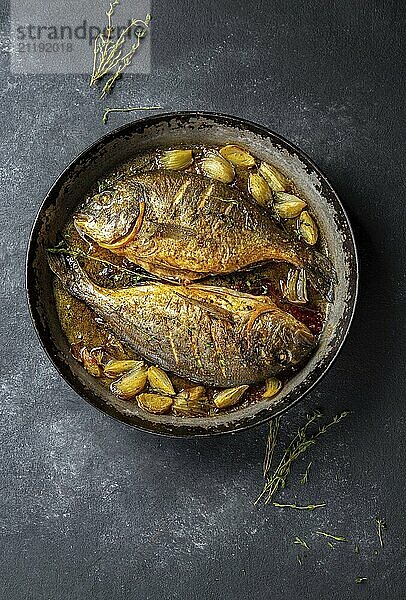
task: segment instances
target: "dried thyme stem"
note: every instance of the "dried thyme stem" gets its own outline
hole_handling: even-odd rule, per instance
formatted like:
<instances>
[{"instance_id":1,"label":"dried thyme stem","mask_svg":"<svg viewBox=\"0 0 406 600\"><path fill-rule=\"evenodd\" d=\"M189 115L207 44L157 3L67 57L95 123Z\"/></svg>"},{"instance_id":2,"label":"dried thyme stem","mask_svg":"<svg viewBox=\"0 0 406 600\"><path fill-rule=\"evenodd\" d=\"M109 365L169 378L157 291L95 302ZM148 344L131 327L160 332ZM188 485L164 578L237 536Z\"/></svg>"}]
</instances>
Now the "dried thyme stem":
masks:
<instances>
[{"instance_id":1,"label":"dried thyme stem","mask_svg":"<svg viewBox=\"0 0 406 600\"><path fill-rule=\"evenodd\" d=\"M293 543L299 545L307 549L309 549L309 547L307 543L303 540L297 536L296 537Z\"/></svg>"},{"instance_id":2,"label":"dried thyme stem","mask_svg":"<svg viewBox=\"0 0 406 600\"><path fill-rule=\"evenodd\" d=\"M313 504L305 506L298 505L294 504L283 504L276 502L272 502L273 506L283 508L289 508L301 510L308 510L312 511L320 507L325 507L326 503L317 504Z\"/></svg>"},{"instance_id":3,"label":"dried thyme stem","mask_svg":"<svg viewBox=\"0 0 406 600\"><path fill-rule=\"evenodd\" d=\"M107 108L104 113L102 119L103 124L106 124L108 122L109 114L112 113L133 112L133 111L156 110L162 109L162 107L160 106L147 106L145 107L139 107L117 108Z\"/></svg>"},{"instance_id":4,"label":"dried thyme stem","mask_svg":"<svg viewBox=\"0 0 406 600\"><path fill-rule=\"evenodd\" d=\"M277 439L280 423L280 418L281 417L277 416L270 421L264 460L263 465L263 475L265 479L266 479L270 470Z\"/></svg>"},{"instance_id":5,"label":"dried thyme stem","mask_svg":"<svg viewBox=\"0 0 406 600\"><path fill-rule=\"evenodd\" d=\"M382 533L383 530L386 526L385 522L379 518L376 518L375 520L377 528L377 531L379 542L382 549L384 546L383 540Z\"/></svg>"},{"instance_id":6,"label":"dried thyme stem","mask_svg":"<svg viewBox=\"0 0 406 600\"><path fill-rule=\"evenodd\" d=\"M337 536L321 531L316 531L316 534L320 535L324 537L333 539L333 540L342 542L346 542L348 541L345 537L341 536Z\"/></svg>"},{"instance_id":7,"label":"dried thyme stem","mask_svg":"<svg viewBox=\"0 0 406 600\"><path fill-rule=\"evenodd\" d=\"M308 481L309 472L312 464L310 461L303 476L300 481L301 484L306 484Z\"/></svg>"}]
</instances>

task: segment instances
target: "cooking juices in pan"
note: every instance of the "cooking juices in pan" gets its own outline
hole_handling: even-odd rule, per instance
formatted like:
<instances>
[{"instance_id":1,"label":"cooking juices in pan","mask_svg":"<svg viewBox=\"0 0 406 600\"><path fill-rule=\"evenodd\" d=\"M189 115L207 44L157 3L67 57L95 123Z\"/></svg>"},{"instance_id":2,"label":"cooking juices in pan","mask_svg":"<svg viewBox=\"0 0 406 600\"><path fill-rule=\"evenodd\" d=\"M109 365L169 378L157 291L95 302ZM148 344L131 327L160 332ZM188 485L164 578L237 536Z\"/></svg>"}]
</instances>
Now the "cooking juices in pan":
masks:
<instances>
[{"instance_id":1,"label":"cooking juices in pan","mask_svg":"<svg viewBox=\"0 0 406 600\"><path fill-rule=\"evenodd\" d=\"M50 266L55 273L54 288L58 314L76 360L122 401L133 403L150 413L192 417L203 417L234 410L266 398L277 398L287 380L303 366L315 349L324 323L327 303L334 300L335 271L327 257L314 214L292 181L270 164L260 161L245 149L231 144L221 148L206 147L174 148L139 155L98 182L62 232L61 243L49 253Z\"/></svg>"}]
</instances>

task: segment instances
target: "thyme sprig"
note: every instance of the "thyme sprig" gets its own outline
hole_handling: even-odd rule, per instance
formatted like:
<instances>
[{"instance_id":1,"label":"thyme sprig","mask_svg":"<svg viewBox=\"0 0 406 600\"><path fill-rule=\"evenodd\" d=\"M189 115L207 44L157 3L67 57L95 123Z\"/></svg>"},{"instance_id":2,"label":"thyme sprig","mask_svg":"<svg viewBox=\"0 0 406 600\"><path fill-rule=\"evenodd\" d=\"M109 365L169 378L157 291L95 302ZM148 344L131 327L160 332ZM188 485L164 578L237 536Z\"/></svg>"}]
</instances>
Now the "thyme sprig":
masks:
<instances>
[{"instance_id":1,"label":"thyme sprig","mask_svg":"<svg viewBox=\"0 0 406 600\"><path fill-rule=\"evenodd\" d=\"M160 106L147 106L145 107L136 107L114 108L107 108L104 113L102 117L102 122L103 124L107 124L109 117L110 113L121 113L137 111L155 110L159 110L163 108Z\"/></svg>"},{"instance_id":2,"label":"thyme sprig","mask_svg":"<svg viewBox=\"0 0 406 600\"><path fill-rule=\"evenodd\" d=\"M284 489L294 461L311 446L315 443L320 436L326 433L329 428L336 424L349 414L344 412L336 416L328 423L319 428L316 433L310 434L308 432L309 426L322 416L320 412L315 412L313 415L309 416L307 421L303 427L301 427L286 449L280 461L273 474L269 475L270 467L267 470L267 477L262 491L255 503L256 505L265 495L265 504L269 503L279 489ZM273 445L273 438L269 443L269 438L275 433L270 431L268 437L266 454L265 455L265 464L267 464L267 458Z\"/></svg>"},{"instance_id":3,"label":"thyme sprig","mask_svg":"<svg viewBox=\"0 0 406 600\"><path fill-rule=\"evenodd\" d=\"M112 34L115 30L113 23L113 17L115 12L115 8L120 4L120 0L113 0L105 14L107 18L107 25L103 31L99 33L95 39L93 46L93 65L92 74L90 80L90 86L94 85L100 80L107 78L102 89L101 99L111 92L117 80L131 63L133 58L148 30L151 19L151 15L147 14L144 20L136 19L132 19L126 28L125 27L115 41ZM136 39L127 52L125 50L125 45L127 36L134 32Z\"/></svg>"},{"instance_id":4,"label":"thyme sprig","mask_svg":"<svg viewBox=\"0 0 406 600\"><path fill-rule=\"evenodd\" d=\"M316 508L325 507L327 503L316 504L312 504L305 506L293 504L284 504L276 502L272 502L273 506L281 508L290 508L300 510L307 510L312 511L316 509Z\"/></svg>"},{"instance_id":5,"label":"thyme sprig","mask_svg":"<svg viewBox=\"0 0 406 600\"><path fill-rule=\"evenodd\" d=\"M331 534L321 531L316 531L315 533L318 535L335 540L336 541L343 542L347 542L348 540L344 537Z\"/></svg>"},{"instance_id":6,"label":"thyme sprig","mask_svg":"<svg viewBox=\"0 0 406 600\"><path fill-rule=\"evenodd\" d=\"M382 532L386 527L386 523L382 520L380 518L376 518L375 520L376 524L378 537L381 548L385 547L384 546Z\"/></svg>"}]
</instances>

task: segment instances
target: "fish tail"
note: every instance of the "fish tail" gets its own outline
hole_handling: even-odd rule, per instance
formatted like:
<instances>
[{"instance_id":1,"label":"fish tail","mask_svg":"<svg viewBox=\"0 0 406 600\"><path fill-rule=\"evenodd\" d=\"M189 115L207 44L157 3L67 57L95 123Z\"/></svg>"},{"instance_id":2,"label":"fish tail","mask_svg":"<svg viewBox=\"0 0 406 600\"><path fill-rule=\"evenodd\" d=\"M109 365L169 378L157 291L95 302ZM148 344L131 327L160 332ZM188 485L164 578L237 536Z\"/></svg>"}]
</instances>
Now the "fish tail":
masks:
<instances>
[{"instance_id":1,"label":"fish tail","mask_svg":"<svg viewBox=\"0 0 406 600\"><path fill-rule=\"evenodd\" d=\"M336 271L330 260L325 256L317 251L314 250L308 254L307 259L304 265L305 270L310 282L315 289L330 303L334 302L335 292L334 288L338 280Z\"/></svg>"},{"instance_id":2,"label":"fish tail","mask_svg":"<svg viewBox=\"0 0 406 600\"><path fill-rule=\"evenodd\" d=\"M80 299L82 299L94 291L94 286L75 258L66 255L48 252L47 256L49 267L53 272L61 281L64 286L71 294Z\"/></svg>"}]
</instances>

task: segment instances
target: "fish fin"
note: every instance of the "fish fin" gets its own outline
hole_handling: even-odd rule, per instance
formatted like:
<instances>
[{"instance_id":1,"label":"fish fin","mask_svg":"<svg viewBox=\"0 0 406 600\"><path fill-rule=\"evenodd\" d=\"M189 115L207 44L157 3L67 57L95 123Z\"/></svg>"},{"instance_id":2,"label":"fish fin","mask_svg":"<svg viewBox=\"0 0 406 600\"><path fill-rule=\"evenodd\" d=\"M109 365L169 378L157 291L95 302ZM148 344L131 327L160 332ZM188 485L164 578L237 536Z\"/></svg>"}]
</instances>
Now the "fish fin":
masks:
<instances>
[{"instance_id":1,"label":"fish fin","mask_svg":"<svg viewBox=\"0 0 406 600\"><path fill-rule=\"evenodd\" d=\"M226 288L218 286L208 285L197 283L193 283L187 287L198 290L203 291L211 291L222 297L232 296L240 299L253 300L259 305L267 305L272 307L276 307L274 301L268 296L259 296L251 294L238 291L230 288Z\"/></svg>"},{"instance_id":2,"label":"fish fin","mask_svg":"<svg viewBox=\"0 0 406 600\"><path fill-rule=\"evenodd\" d=\"M264 314L272 312L279 311L279 309L274 305L265 305L261 306L261 305L255 308L250 310L245 316L244 321L244 332L247 337L250 334L254 324L258 317Z\"/></svg>"},{"instance_id":3,"label":"fish fin","mask_svg":"<svg viewBox=\"0 0 406 600\"><path fill-rule=\"evenodd\" d=\"M233 314L228 310L222 307L215 306L210 302L206 300L201 297L194 298L188 293L182 292L182 289L173 287L172 289L175 295L177 295L187 300L192 304L198 306L207 313L214 318L218 320L225 321L231 324L235 322L234 321ZM189 292L190 288L187 288Z\"/></svg>"},{"instance_id":4,"label":"fish fin","mask_svg":"<svg viewBox=\"0 0 406 600\"><path fill-rule=\"evenodd\" d=\"M90 279L81 267L76 259L67 255L49 252L47 254L48 263L50 268L68 290L73 295L81 299L86 291L92 290L94 286Z\"/></svg>"},{"instance_id":5,"label":"fish fin","mask_svg":"<svg viewBox=\"0 0 406 600\"><path fill-rule=\"evenodd\" d=\"M317 251L308 254L308 259L304 267L310 282L315 289L331 304L334 300L335 295L334 290L334 286L338 281L335 269L330 260L325 256Z\"/></svg>"},{"instance_id":6,"label":"fish fin","mask_svg":"<svg viewBox=\"0 0 406 600\"><path fill-rule=\"evenodd\" d=\"M186 237L191 237L194 235L194 231L191 228L167 222L160 222L155 225L155 233L157 237L161 238L180 239Z\"/></svg>"},{"instance_id":7,"label":"fish fin","mask_svg":"<svg viewBox=\"0 0 406 600\"><path fill-rule=\"evenodd\" d=\"M146 258L140 257L138 253L130 254L132 253L127 253L127 258L145 270L160 278L162 280L169 283L179 283L183 285L189 284L195 280L201 279L207 275L207 274L172 268L160 264L156 262L152 263Z\"/></svg>"}]
</instances>

